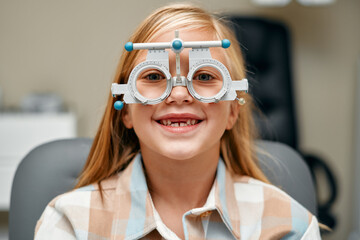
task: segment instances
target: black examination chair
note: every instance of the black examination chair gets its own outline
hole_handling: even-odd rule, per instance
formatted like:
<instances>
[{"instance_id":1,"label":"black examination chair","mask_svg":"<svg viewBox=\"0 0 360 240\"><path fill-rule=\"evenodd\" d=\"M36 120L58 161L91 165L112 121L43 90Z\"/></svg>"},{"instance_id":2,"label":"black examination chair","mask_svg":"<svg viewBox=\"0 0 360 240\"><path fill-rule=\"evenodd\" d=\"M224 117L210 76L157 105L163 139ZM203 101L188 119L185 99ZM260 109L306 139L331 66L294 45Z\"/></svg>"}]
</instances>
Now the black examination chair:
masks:
<instances>
[{"instance_id":1,"label":"black examination chair","mask_svg":"<svg viewBox=\"0 0 360 240\"><path fill-rule=\"evenodd\" d=\"M337 188L335 177L330 168L322 158L313 154L309 154L299 150L296 117L296 106L294 101L292 68L291 61L291 42L289 29L284 24L277 21L256 17L227 16L231 22L231 26L235 31L245 58L247 70L247 76L250 85L249 90L255 100L257 106L260 111L254 113L256 122L262 139L281 142L290 146L299 152L305 160L309 167L314 178L317 192L319 196L319 186L316 185L316 180L318 176L325 176L328 186L324 189L329 189L328 196L324 202L317 199L318 203L318 217L320 222L332 228L336 226L336 219L331 212L331 208L336 199L337 193Z\"/></svg>"}]
</instances>

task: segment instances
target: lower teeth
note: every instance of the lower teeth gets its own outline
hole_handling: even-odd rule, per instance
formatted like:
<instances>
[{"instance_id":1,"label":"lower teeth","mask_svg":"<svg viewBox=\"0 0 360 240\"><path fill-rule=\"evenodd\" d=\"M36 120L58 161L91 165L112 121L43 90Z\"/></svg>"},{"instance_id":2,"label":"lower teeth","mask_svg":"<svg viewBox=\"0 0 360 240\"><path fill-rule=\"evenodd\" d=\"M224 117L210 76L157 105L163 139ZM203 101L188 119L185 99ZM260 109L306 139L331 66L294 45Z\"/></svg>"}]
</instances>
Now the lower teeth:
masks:
<instances>
[{"instance_id":1,"label":"lower teeth","mask_svg":"<svg viewBox=\"0 0 360 240\"><path fill-rule=\"evenodd\" d=\"M185 122L179 122L181 123L177 122L168 124L161 122L160 123L165 126L178 127L185 127L194 125L198 123L199 122L196 122L189 124Z\"/></svg>"}]
</instances>

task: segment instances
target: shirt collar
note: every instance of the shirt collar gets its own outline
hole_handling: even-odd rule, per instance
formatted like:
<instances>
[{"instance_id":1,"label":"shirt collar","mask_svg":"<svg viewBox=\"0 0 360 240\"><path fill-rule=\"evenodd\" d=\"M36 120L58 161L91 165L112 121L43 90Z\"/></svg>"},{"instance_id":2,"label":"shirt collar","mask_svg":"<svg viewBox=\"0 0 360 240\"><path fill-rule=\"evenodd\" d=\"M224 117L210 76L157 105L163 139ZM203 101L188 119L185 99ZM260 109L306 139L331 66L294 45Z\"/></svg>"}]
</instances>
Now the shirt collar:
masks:
<instances>
[{"instance_id":1,"label":"shirt collar","mask_svg":"<svg viewBox=\"0 0 360 240\"><path fill-rule=\"evenodd\" d=\"M117 213L118 219L118 224L116 227L116 234L124 236L125 239L137 239L146 235L152 231L157 227L156 223L152 201L148 189L142 163L141 155L139 152L126 169L120 173L116 191L118 196L116 200L120 206ZM221 157L218 162L216 178L205 205L201 208L190 210L193 215L199 215L206 211L218 211L224 224L237 240L240 236L240 225L238 208L235 196L233 180L231 175L227 170Z\"/></svg>"}]
</instances>

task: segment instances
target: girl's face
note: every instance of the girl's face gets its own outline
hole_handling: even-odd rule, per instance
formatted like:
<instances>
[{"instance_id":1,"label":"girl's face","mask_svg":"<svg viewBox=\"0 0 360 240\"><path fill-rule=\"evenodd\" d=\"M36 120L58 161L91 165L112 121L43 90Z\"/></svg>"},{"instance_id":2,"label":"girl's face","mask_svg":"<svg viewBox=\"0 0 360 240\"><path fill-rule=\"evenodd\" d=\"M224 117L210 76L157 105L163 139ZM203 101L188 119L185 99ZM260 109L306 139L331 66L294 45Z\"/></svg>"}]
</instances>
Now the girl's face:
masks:
<instances>
[{"instance_id":1,"label":"girl's face","mask_svg":"<svg viewBox=\"0 0 360 240\"><path fill-rule=\"evenodd\" d=\"M126 127L134 129L139 139L142 152L150 153L154 156L164 157L179 160L191 159L209 154L219 154L220 144L220 139L226 129L231 129L236 121L239 109L239 105L232 101L221 101L217 103L203 103L196 100L191 96L186 87L178 86L173 88L169 97L162 102L154 105L129 104L123 120ZM180 38L184 41L206 41L215 40L212 32L195 30L180 30L179 31ZM185 49L180 53L181 71L181 75L186 77L189 70L189 49ZM225 59L226 50L219 47L215 48L210 48L212 58L221 62L227 67L229 66ZM170 42L174 37L174 32L170 31L156 37L152 42ZM176 76L175 63L175 54L169 50L169 62L170 72L172 76ZM135 63L135 65L146 60L146 51L140 49L141 52Z\"/></svg>"}]
</instances>

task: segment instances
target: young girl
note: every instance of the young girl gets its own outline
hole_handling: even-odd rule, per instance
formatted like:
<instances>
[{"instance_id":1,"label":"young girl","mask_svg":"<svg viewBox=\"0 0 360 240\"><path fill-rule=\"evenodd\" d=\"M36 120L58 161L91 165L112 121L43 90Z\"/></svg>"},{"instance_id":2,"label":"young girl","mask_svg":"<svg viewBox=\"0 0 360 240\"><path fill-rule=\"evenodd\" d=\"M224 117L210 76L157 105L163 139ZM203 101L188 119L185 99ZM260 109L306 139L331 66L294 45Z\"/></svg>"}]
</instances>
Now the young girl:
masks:
<instances>
[{"instance_id":1,"label":"young girl","mask_svg":"<svg viewBox=\"0 0 360 240\"><path fill-rule=\"evenodd\" d=\"M111 95L87 160L75 190L57 197L49 203L37 224L35 239L240 239L320 239L317 219L292 198L269 183L257 164L254 143L254 125L251 112L251 97L245 92L238 92L237 100L205 102L199 100L186 85L172 86L170 94L156 104L126 104L120 112L112 107L116 100ZM211 58L218 61L228 69L232 79L240 80L245 77L244 63L234 35L224 23L200 8L186 4L175 4L156 10L142 22L130 39L134 43L164 43L173 41L176 29L183 43L191 41L212 41L228 39L233 43L230 48L210 47ZM148 59L147 50L134 50L122 54L114 83L126 84L134 67ZM189 48L183 48L179 54L167 49L170 76L187 76L192 57ZM163 81L166 77L158 68L140 72L135 88L143 95L152 98L152 84ZM201 89L209 82L214 82L212 88L216 87L216 79L221 78L221 73L206 67L194 74L192 82L200 82ZM133 50L131 43L126 50Z\"/></svg>"}]
</instances>

